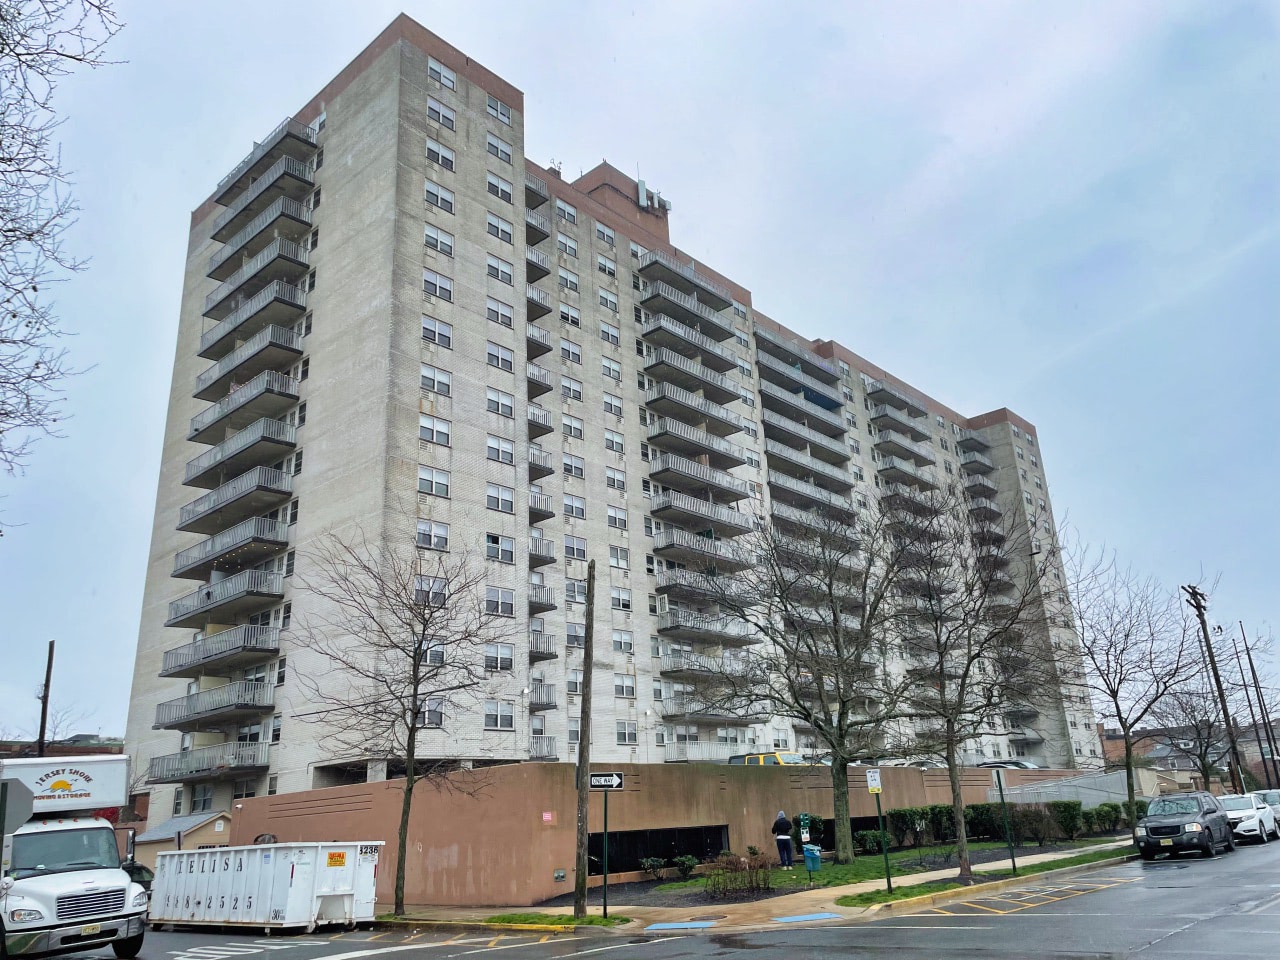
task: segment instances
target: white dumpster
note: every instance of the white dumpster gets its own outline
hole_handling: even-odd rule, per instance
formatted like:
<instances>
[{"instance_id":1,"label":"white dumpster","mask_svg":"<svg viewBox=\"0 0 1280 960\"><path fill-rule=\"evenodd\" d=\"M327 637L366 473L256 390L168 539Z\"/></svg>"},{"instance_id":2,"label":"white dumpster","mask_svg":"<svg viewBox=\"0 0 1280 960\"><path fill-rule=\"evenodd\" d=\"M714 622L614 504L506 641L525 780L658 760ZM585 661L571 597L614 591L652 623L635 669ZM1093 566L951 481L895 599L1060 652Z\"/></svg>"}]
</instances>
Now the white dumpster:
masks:
<instances>
[{"instance_id":1,"label":"white dumpster","mask_svg":"<svg viewBox=\"0 0 1280 960\"><path fill-rule=\"evenodd\" d=\"M319 924L351 924L374 920L377 866L382 842L354 843L286 843L158 853L149 911L150 924L237 925L273 929L293 927L311 931Z\"/></svg>"}]
</instances>

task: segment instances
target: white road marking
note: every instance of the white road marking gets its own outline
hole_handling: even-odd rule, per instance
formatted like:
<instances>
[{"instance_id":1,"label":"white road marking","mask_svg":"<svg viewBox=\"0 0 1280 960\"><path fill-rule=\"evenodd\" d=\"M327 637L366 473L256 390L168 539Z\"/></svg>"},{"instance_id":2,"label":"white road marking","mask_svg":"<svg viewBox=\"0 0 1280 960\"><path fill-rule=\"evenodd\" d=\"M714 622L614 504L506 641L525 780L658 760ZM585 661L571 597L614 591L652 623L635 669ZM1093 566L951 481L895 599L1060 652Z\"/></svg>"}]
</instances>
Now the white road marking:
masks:
<instances>
[{"instance_id":1,"label":"white road marking","mask_svg":"<svg viewBox=\"0 0 1280 960\"><path fill-rule=\"evenodd\" d=\"M560 957L575 957L598 953L627 947L631 947L635 948L678 940L688 938L683 936L667 937L648 941L640 943L629 943L591 949L564 955Z\"/></svg>"}]
</instances>

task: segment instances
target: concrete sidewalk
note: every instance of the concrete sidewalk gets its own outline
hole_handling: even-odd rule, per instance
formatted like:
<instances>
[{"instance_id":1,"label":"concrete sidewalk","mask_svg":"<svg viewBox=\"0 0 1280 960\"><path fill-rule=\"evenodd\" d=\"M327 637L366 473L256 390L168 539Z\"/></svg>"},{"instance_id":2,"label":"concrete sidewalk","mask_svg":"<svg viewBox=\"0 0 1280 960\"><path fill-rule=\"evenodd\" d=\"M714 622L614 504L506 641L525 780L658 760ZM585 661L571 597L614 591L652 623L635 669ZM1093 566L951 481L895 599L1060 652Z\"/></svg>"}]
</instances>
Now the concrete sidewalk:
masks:
<instances>
[{"instance_id":1,"label":"concrete sidewalk","mask_svg":"<svg viewBox=\"0 0 1280 960\"><path fill-rule=\"evenodd\" d=\"M818 887L755 901L735 903L710 902L679 908L636 906L610 902L610 915L632 917L631 923L609 929L633 935L654 925L674 924L679 926L664 929L711 929L715 932L776 927L784 924L857 919L869 913L866 907L840 907L835 904L836 898L885 888L883 877L839 886ZM572 915L572 907L520 907L498 908L412 907L406 909L407 919L427 921L478 921L490 916L507 913L542 913L559 916ZM1017 862L1021 866L1066 859L1099 850L1117 850L1117 855L1132 847L1132 841L1126 838L1073 850L1039 854L1018 855ZM957 870L953 868L909 874L895 879L895 888L955 878ZM975 865L975 871L1006 871L1011 869L1010 861L1005 859ZM597 913L600 909L593 905L590 912Z\"/></svg>"}]
</instances>

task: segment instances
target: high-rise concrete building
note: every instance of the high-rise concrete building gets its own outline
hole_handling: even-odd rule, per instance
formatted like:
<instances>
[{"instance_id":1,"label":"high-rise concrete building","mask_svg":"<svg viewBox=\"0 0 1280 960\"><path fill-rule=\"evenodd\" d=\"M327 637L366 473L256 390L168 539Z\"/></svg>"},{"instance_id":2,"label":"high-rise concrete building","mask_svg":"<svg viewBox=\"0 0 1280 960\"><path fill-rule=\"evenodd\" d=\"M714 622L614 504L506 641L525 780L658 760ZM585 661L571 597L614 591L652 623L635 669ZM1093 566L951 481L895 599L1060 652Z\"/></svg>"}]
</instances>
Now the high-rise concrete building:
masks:
<instances>
[{"instance_id":1,"label":"high-rise concrete building","mask_svg":"<svg viewBox=\"0 0 1280 960\"><path fill-rule=\"evenodd\" d=\"M818 510L852 517L889 484L918 491L961 484L992 529L1023 534L1052 514L1035 428L1007 410L965 418L834 342L811 342L758 312L748 290L678 250L669 239L670 202L606 163L571 182L525 158L524 97L516 87L402 15L313 99L254 145L193 214L128 728L128 746L152 786L152 818L228 807L234 799L384 775L386 767L361 756L334 756L316 728L297 719L308 707L299 678L317 666L289 629L309 601L293 584L309 543L339 527L432 550L485 548L488 589L500 609L513 608L517 641L495 652L492 676L472 708L440 710L420 752L478 762L575 759L587 556L599 566L594 757L602 761L715 761L746 750L805 747L806 732L781 719L749 722L702 714L680 693L690 665L753 639L682 591L679 565L714 557L721 570L743 561L733 545L761 510L802 532ZM1023 756L1054 765L1096 763L1100 748L1088 706L1064 691L1049 691L1044 702L972 744L969 759Z\"/></svg>"}]
</instances>

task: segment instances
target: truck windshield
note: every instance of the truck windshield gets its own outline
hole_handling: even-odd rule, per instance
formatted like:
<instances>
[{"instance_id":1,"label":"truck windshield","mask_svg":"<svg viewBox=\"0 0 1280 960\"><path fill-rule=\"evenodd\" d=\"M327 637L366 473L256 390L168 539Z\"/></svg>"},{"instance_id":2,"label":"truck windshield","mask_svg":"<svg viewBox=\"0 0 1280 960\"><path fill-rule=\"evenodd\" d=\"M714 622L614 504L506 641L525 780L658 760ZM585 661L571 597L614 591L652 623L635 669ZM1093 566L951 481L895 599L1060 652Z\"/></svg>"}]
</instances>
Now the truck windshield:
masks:
<instances>
[{"instance_id":1,"label":"truck windshield","mask_svg":"<svg viewBox=\"0 0 1280 960\"><path fill-rule=\"evenodd\" d=\"M1196 800L1192 798L1163 798L1151 802L1147 812L1149 816L1184 815L1196 815L1199 811L1199 806Z\"/></svg>"},{"instance_id":2,"label":"truck windshield","mask_svg":"<svg viewBox=\"0 0 1280 960\"><path fill-rule=\"evenodd\" d=\"M50 832L20 833L13 836L12 859L9 875L16 879L47 874L90 869L119 868L120 862L115 836L111 829L95 828Z\"/></svg>"}]
</instances>

